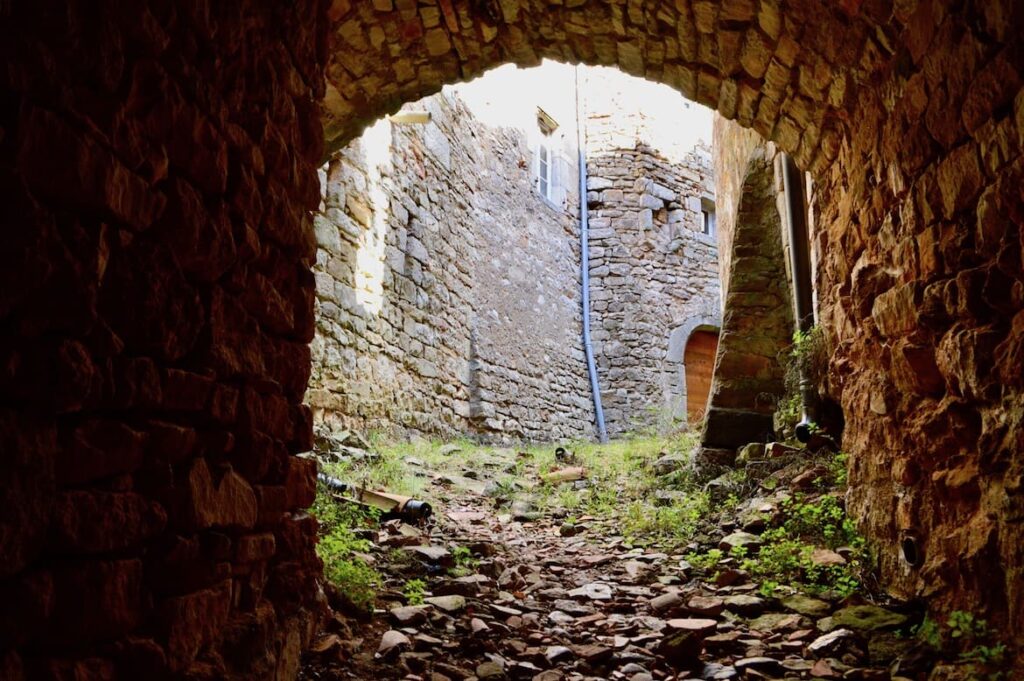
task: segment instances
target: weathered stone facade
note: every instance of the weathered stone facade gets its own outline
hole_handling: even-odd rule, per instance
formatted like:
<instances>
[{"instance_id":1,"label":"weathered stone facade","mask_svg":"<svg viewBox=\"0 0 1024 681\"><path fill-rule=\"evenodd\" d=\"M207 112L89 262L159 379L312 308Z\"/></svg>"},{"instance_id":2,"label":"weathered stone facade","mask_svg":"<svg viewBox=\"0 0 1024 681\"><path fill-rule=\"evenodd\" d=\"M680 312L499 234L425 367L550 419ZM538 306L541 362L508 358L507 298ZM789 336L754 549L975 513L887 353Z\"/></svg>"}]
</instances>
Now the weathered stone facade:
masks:
<instances>
[{"instance_id":1,"label":"weathered stone facade","mask_svg":"<svg viewBox=\"0 0 1024 681\"><path fill-rule=\"evenodd\" d=\"M324 209L316 219L318 239L318 335L313 345L313 372L307 397L316 421L330 427L545 441L594 436L594 413L581 336L575 74L572 68L550 63L534 73L506 73L495 82L454 88L406 107L405 111L429 111L429 123L409 125L380 122L331 160L326 173ZM669 338L686 328L718 326L719 307L714 236L699 234L701 197L712 197L709 153L702 147L674 163L642 143L646 138L678 144L667 116L648 115L644 99L661 93L655 86L607 69L583 69L578 92L585 102L591 194L591 285L594 342L609 431L613 436L640 426L667 426L687 409L682 344ZM542 198L536 187L536 121L536 106L557 114L557 201ZM504 115L511 125L493 126L477 116L494 117L480 107L503 109L524 95L531 101L518 103L526 116ZM502 81L510 88L530 86L521 94L499 92ZM690 118L711 120L706 109ZM670 92L677 107L685 101Z\"/></svg>"},{"instance_id":2,"label":"weathered stone facade","mask_svg":"<svg viewBox=\"0 0 1024 681\"><path fill-rule=\"evenodd\" d=\"M328 3L95 4L72 1L0 4L0 130L0 191L4 197L2 317L0 544L4 585L0 666L4 677L40 676L289 678L315 595L314 521L297 511L310 503L310 469L292 454L310 447L310 414L301 405L314 326L313 228L323 124L331 145L342 147L370 120L506 61L530 65L542 57L609 65L667 84L771 140L815 176L820 321L830 335L832 392L844 406L853 510L879 549L885 586L902 595L927 597L936 613L960 608L985 617L1019 649L1024 621L1024 459L1024 272L1024 180L1023 5L1015 0L955 4L932 0L744 0L631 3L591 0L554 5L546 0L424 4L338 0ZM908 541L918 547L913 565L901 549Z\"/></svg>"},{"instance_id":3,"label":"weathered stone facade","mask_svg":"<svg viewBox=\"0 0 1024 681\"><path fill-rule=\"evenodd\" d=\"M716 115L714 127L714 154L718 216L718 240L721 253L721 276L725 312L702 443L707 448L734 449L744 444L769 438L773 429L773 413L784 392L784 353L789 348L794 330L791 276L788 272L788 237L784 228L785 198L783 192L780 152L753 132Z\"/></svg>"},{"instance_id":4,"label":"weathered stone facade","mask_svg":"<svg viewBox=\"0 0 1024 681\"><path fill-rule=\"evenodd\" d=\"M678 162L671 162L635 134L622 136L623 128L643 135L643 126L630 119L644 117L642 102L623 97L604 111L588 110L588 204L590 208L591 286L594 343L608 433L611 437L644 428L664 429L685 424L687 398L683 352L689 333L699 328L716 329L720 324L717 246L714 236L701 233L701 199L714 201L710 151L699 145Z\"/></svg>"},{"instance_id":5,"label":"weathered stone facade","mask_svg":"<svg viewBox=\"0 0 1024 681\"><path fill-rule=\"evenodd\" d=\"M317 219L318 336L313 346L314 370L307 398L319 423L364 429L447 435L471 434L487 439L547 441L594 435L594 415L581 338L578 206L576 183L575 118L560 118L560 185L566 189L557 205L537 193L532 149L522 131L512 128L495 129L479 121L454 90L444 92L408 107L431 112L431 122L421 125L393 125L385 121L330 161L326 176L325 210Z\"/></svg>"}]
</instances>

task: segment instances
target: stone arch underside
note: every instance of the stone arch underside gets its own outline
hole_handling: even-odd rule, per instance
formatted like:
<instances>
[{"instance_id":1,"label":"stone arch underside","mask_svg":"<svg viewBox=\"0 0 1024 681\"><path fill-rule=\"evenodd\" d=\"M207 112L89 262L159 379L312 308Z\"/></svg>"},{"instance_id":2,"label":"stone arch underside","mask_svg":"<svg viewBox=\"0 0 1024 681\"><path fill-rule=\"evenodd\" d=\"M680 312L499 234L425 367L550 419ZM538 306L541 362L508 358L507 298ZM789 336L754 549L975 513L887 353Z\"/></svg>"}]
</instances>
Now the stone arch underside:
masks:
<instances>
[{"instance_id":1,"label":"stone arch underside","mask_svg":"<svg viewBox=\"0 0 1024 681\"><path fill-rule=\"evenodd\" d=\"M1020 36L1024 7L1014 0L971 3L796 0L648 3L439 0L437 4L300 0L294 3L126 3L97 12L93 2L17 3L1 7L0 187L6 200L0 261L3 371L0 375L2 461L0 575L6 604L0 628L0 669L15 679L26 666L49 665L141 678L204 672L225 678L291 678L300 648L310 640L316 604L315 524L302 512L312 501L314 468L297 454L312 447L309 412L301 403L308 375L313 303L311 219L319 198L316 172L325 148L349 141L369 122L421 96L505 62L534 64L542 57L607 65L668 84L772 140L815 175L820 315L833 348L831 388L844 407L853 511L878 548L885 584L898 595L928 595L937 610L962 609L985 616L1019 645L1024 617L1022 493L1024 321L1020 291L1024 112ZM901 563L898 537L911 531L918 540L919 565Z\"/></svg>"},{"instance_id":2,"label":"stone arch underside","mask_svg":"<svg viewBox=\"0 0 1024 681\"><path fill-rule=\"evenodd\" d=\"M842 129L838 113L855 97L856 87L890 57L883 35L897 35L898 26L881 24L872 15L843 15L832 3L802 0L784 8L779 3L747 0L662 3L649 7L597 0L559 5L533 0L489 0L461 3L443 2L419 15L415 8L381 12L373 4L334 0L331 10L335 22L330 41L330 58L326 69L327 91L321 107L327 150L338 149L359 134L364 126L407 103L432 94L448 83L470 80L499 65L513 62L521 67L537 65L543 59L600 66L615 66L627 74L667 84L689 99L709 107L772 140L794 155L802 168L820 170L837 157ZM807 30L812 15L816 26Z\"/></svg>"}]
</instances>

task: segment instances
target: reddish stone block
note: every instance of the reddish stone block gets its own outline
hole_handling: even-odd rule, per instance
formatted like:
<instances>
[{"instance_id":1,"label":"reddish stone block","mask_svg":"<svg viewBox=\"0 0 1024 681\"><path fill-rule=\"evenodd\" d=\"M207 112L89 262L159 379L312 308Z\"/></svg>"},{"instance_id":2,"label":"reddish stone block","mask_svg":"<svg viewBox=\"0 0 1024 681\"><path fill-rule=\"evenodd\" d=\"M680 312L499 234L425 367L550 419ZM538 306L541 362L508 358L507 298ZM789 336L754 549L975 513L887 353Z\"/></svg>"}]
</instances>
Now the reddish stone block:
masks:
<instances>
[{"instance_id":1,"label":"reddish stone block","mask_svg":"<svg viewBox=\"0 0 1024 681\"><path fill-rule=\"evenodd\" d=\"M86 134L73 129L57 115L40 108L26 107L19 128L21 141L18 159L18 167L34 193L59 204L70 204L81 209L99 211L136 230L147 229L162 212L166 198L153 190L138 176L127 169L108 151Z\"/></svg>"},{"instance_id":2,"label":"reddish stone block","mask_svg":"<svg viewBox=\"0 0 1024 681\"><path fill-rule=\"evenodd\" d=\"M172 361L180 358L194 346L203 324L203 307L197 292L186 280L169 248L143 240L139 240L112 256L100 289L100 310L112 328L124 341L128 349L134 353Z\"/></svg>"},{"instance_id":3,"label":"reddish stone block","mask_svg":"<svg viewBox=\"0 0 1024 681\"><path fill-rule=\"evenodd\" d=\"M969 133L973 133L993 116L993 113L1012 101L1021 88L1021 76L1014 64L1015 57L1013 53L1017 48L1006 47L998 54L971 81L962 110L963 123Z\"/></svg>"},{"instance_id":4,"label":"reddish stone block","mask_svg":"<svg viewBox=\"0 0 1024 681\"><path fill-rule=\"evenodd\" d=\"M101 368L96 365L87 348L78 341L61 338L40 338L23 347L11 347L0 349L0 390L10 398L35 407L60 413L77 411L99 403L103 390L103 376Z\"/></svg>"},{"instance_id":5,"label":"reddish stone block","mask_svg":"<svg viewBox=\"0 0 1024 681\"><path fill-rule=\"evenodd\" d=\"M300 453L312 451L314 447L313 418L312 408L306 404L293 405L293 419L295 426L295 431L291 443L293 453Z\"/></svg>"},{"instance_id":6,"label":"reddish stone block","mask_svg":"<svg viewBox=\"0 0 1024 681\"><path fill-rule=\"evenodd\" d=\"M261 346L261 332L255 319L248 314L236 298L217 286L212 292L210 300L210 335L208 351L211 363L224 378L237 376L256 379L262 378L266 371L265 360Z\"/></svg>"},{"instance_id":7,"label":"reddish stone block","mask_svg":"<svg viewBox=\"0 0 1024 681\"><path fill-rule=\"evenodd\" d=\"M241 410L239 422L245 428L262 432L275 438L286 442L291 440L294 434L294 426L291 406L284 397L272 393L262 394L251 388L246 388L242 390L241 401Z\"/></svg>"},{"instance_id":8,"label":"reddish stone block","mask_svg":"<svg viewBox=\"0 0 1024 681\"><path fill-rule=\"evenodd\" d=\"M208 376L177 369L165 369L162 373L163 399L161 406L165 409L176 411L198 412L204 410L209 402L214 385L214 380Z\"/></svg>"},{"instance_id":9,"label":"reddish stone block","mask_svg":"<svg viewBox=\"0 0 1024 681\"><path fill-rule=\"evenodd\" d=\"M178 262L189 277L201 282L214 282L235 262L237 254L232 225L225 209L219 203L209 210L199 193L186 182L179 180L173 182L168 194L170 201L167 209L155 228L171 247Z\"/></svg>"},{"instance_id":10,"label":"reddish stone block","mask_svg":"<svg viewBox=\"0 0 1024 681\"><path fill-rule=\"evenodd\" d=\"M48 644L80 646L92 642L117 638L135 629L142 621L144 610L142 594L142 563L138 559L109 561L79 561L59 565L52 570L56 598L48 633Z\"/></svg>"},{"instance_id":11,"label":"reddish stone block","mask_svg":"<svg viewBox=\"0 0 1024 681\"><path fill-rule=\"evenodd\" d=\"M254 491L257 497L258 509L257 527L277 527L288 508L287 493L284 485L254 485Z\"/></svg>"},{"instance_id":12,"label":"reddish stone block","mask_svg":"<svg viewBox=\"0 0 1024 681\"><path fill-rule=\"evenodd\" d=\"M918 285L913 282L892 288L883 293L876 298L873 305L871 315L880 333L887 337L896 337L912 330L917 324L918 305L920 300Z\"/></svg>"},{"instance_id":13,"label":"reddish stone block","mask_svg":"<svg viewBox=\"0 0 1024 681\"><path fill-rule=\"evenodd\" d=\"M55 494L55 455L57 448L56 428L52 421L21 412L3 409L0 413L0 451L5 452L0 458L0 477L4 482L0 487L0 557L0 579L16 574L32 561L42 548Z\"/></svg>"},{"instance_id":14,"label":"reddish stone block","mask_svg":"<svg viewBox=\"0 0 1024 681\"><path fill-rule=\"evenodd\" d=\"M163 397L159 370L151 358L115 357L111 359L109 401L111 405L122 409L133 408L152 408L161 404Z\"/></svg>"},{"instance_id":15,"label":"reddish stone block","mask_svg":"<svg viewBox=\"0 0 1024 681\"><path fill-rule=\"evenodd\" d=\"M166 513L160 506L135 493L115 493L100 491L71 491L58 494L52 516L49 544L53 553L99 553L128 549L159 533L166 525Z\"/></svg>"},{"instance_id":16,"label":"reddish stone block","mask_svg":"<svg viewBox=\"0 0 1024 681\"><path fill-rule=\"evenodd\" d=\"M222 424L232 424L236 421L239 398L239 389L218 383L213 385L207 412L211 418Z\"/></svg>"},{"instance_id":17,"label":"reddish stone block","mask_svg":"<svg viewBox=\"0 0 1024 681\"><path fill-rule=\"evenodd\" d=\"M923 395L941 395L945 389L945 381L935 361L935 350L930 346L913 344L906 341L900 341L894 349L892 355L892 366L894 383L899 390L908 393Z\"/></svg>"},{"instance_id":18,"label":"reddish stone block","mask_svg":"<svg viewBox=\"0 0 1024 681\"><path fill-rule=\"evenodd\" d=\"M268 532L239 537L235 543L235 563L249 563L266 560L274 555L276 548L274 535Z\"/></svg>"},{"instance_id":19,"label":"reddish stone block","mask_svg":"<svg viewBox=\"0 0 1024 681\"><path fill-rule=\"evenodd\" d=\"M0 648L6 648L22 646L36 637L44 628L52 614L55 606L55 592L52 573L44 570L30 570L0 583L0 597L5 607L0 613Z\"/></svg>"},{"instance_id":20,"label":"reddish stone block","mask_svg":"<svg viewBox=\"0 0 1024 681\"><path fill-rule=\"evenodd\" d=\"M95 419L86 421L77 427L71 435L70 442L59 450L56 471L57 482L62 485L76 485L119 474L133 472L142 465L146 435L129 427L120 421Z\"/></svg>"},{"instance_id":21,"label":"reddish stone block","mask_svg":"<svg viewBox=\"0 0 1024 681\"><path fill-rule=\"evenodd\" d=\"M973 204L984 185L984 176L982 172L977 150L974 144L968 143L958 147L949 153L939 166L937 178L942 199L942 214L946 219L950 219Z\"/></svg>"},{"instance_id":22,"label":"reddish stone block","mask_svg":"<svg viewBox=\"0 0 1024 681\"><path fill-rule=\"evenodd\" d=\"M164 601L158 608L157 628L161 642L165 642L168 664L171 670L179 671L187 667L201 650L217 641L229 616L231 597L231 580L225 580L215 587Z\"/></svg>"},{"instance_id":23,"label":"reddish stone block","mask_svg":"<svg viewBox=\"0 0 1024 681\"><path fill-rule=\"evenodd\" d=\"M41 681L77 681L81 680L96 681L105 681L117 678L116 667L112 660L98 657L89 657L80 659L49 659L29 664L31 671L31 678Z\"/></svg>"},{"instance_id":24,"label":"reddish stone block","mask_svg":"<svg viewBox=\"0 0 1024 681\"><path fill-rule=\"evenodd\" d=\"M249 529L255 525L257 518L257 500L252 488L242 477L229 468L215 481L204 459L196 459L192 463L180 493L180 507L176 519L189 527L200 529L214 527L223 527Z\"/></svg>"},{"instance_id":25,"label":"reddish stone block","mask_svg":"<svg viewBox=\"0 0 1024 681\"><path fill-rule=\"evenodd\" d=\"M298 508L305 509L312 505L316 494L317 460L293 456L288 459L287 477L285 483L288 507L294 509Z\"/></svg>"},{"instance_id":26,"label":"reddish stone block","mask_svg":"<svg viewBox=\"0 0 1024 681\"><path fill-rule=\"evenodd\" d=\"M148 435L147 443L149 456L158 461L176 464L191 457L196 446L197 436L195 429L185 426L180 426L176 424L156 421L149 421L146 427Z\"/></svg>"},{"instance_id":27,"label":"reddish stone block","mask_svg":"<svg viewBox=\"0 0 1024 681\"><path fill-rule=\"evenodd\" d=\"M232 572L230 564L210 555L198 536L183 537L174 535L160 540L147 555L146 569L147 585L160 595L182 595L207 588L228 578Z\"/></svg>"}]
</instances>

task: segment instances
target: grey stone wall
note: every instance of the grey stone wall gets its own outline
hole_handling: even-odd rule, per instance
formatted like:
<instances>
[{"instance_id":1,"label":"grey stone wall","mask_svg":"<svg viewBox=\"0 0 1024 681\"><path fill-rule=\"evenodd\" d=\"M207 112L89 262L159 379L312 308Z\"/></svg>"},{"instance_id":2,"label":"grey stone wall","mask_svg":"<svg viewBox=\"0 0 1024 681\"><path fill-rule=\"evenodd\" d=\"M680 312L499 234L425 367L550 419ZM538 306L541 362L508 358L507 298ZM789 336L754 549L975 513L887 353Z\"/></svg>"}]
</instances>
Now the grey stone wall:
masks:
<instances>
[{"instance_id":1,"label":"grey stone wall","mask_svg":"<svg viewBox=\"0 0 1024 681\"><path fill-rule=\"evenodd\" d=\"M503 95L455 87L405 108L430 112L430 123L413 125L381 121L334 157L323 172L323 207L316 219L318 327L313 347L314 367L307 398L321 427L390 431L397 434L473 435L492 440L549 440L594 436L594 414L581 337L577 153L573 70L554 65L540 69L546 90L530 96L559 119L554 135L561 190L552 201L542 198L535 187L536 141L534 101L505 117L513 124L500 128ZM609 70L589 70L582 87L591 111L586 122L590 171L593 339L611 435L647 426L668 427L687 413L683 353L687 334L698 326L719 326L715 238L699 234L701 197L713 197L709 150L687 143L674 161L637 140L657 140L666 146L685 137L657 133L656 120L639 106L645 88L653 87Z\"/></svg>"},{"instance_id":2,"label":"grey stone wall","mask_svg":"<svg viewBox=\"0 0 1024 681\"><path fill-rule=\"evenodd\" d=\"M772 414L784 390L784 365L780 359L790 345L794 326L788 256L783 217L785 208L779 151L774 144L718 115L714 123L714 158L718 215L718 241L721 254L722 278L725 312L702 443L709 448L733 449L750 441L764 440L772 431Z\"/></svg>"},{"instance_id":3,"label":"grey stone wall","mask_svg":"<svg viewBox=\"0 0 1024 681\"><path fill-rule=\"evenodd\" d=\"M687 395L682 353L689 333L700 327L720 327L720 307L716 239L701 232L701 198L713 198L713 175L709 150L705 146L694 149L681 162L673 163L638 139L630 148L622 148L621 128L630 124L598 113L588 119L588 201L591 211L591 271L593 310L593 336L609 436L646 428L666 429L685 424Z\"/></svg>"},{"instance_id":4,"label":"grey stone wall","mask_svg":"<svg viewBox=\"0 0 1024 681\"><path fill-rule=\"evenodd\" d=\"M567 190L555 205L534 191L533 152L523 135L513 130L498 130L480 123L451 90L408 107L429 110L433 119L425 125L400 125L382 121L334 158L323 173L324 203L315 223L319 245L316 268L318 323L313 349L314 369L307 397L317 423L327 427L443 435L472 434L496 440L547 440L592 436L594 420L581 340L578 228L574 137L575 121L562 121L556 139L565 143L556 170Z\"/></svg>"}]
</instances>

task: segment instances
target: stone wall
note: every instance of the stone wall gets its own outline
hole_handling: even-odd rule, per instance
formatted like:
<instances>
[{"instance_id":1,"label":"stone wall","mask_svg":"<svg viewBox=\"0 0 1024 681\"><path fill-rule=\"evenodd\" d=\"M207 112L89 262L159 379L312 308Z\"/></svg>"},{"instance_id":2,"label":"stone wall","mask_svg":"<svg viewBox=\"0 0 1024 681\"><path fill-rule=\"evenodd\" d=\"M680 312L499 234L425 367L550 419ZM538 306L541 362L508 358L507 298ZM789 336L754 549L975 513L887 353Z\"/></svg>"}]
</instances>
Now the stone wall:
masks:
<instances>
[{"instance_id":1,"label":"stone wall","mask_svg":"<svg viewBox=\"0 0 1024 681\"><path fill-rule=\"evenodd\" d=\"M609 436L652 427L662 430L685 424L687 394L682 355L688 334L699 327L716 328L721 324L715 237L701 233L701 197L713 197L709 149L700 146L676 164L634 137L629 148L622 148L618 133L623 124L618 115L591 115L588 121L588 201L590 208L591 282L593 340Z\"/></svg>"},{"instance_id":2,"label":"stone wall","mask_svg":"<svg viewBox=\"0 0 1024 681\"><path fill-rule=\"evenodd\" d=\"M409 125L379 122L331 160L324 175L325 195L317 226L318 335L313 345L314 368L307 398L317 423L336 428L548 441L594 435L593 407L581 340L575 88L575 70L555 63L527 72L505 72L493 80L447 90L403 109L431 113L430 123ZM717 327L719 315L714 237L699 234L701 197L713 198L709 152L672 126L685 102L674 93L657 116L658 87L611 70L584 68L579 90L587 103L586 132L591 176L591 283L594 339L609 431L613 435L650 425L666 428L687 413L683 353L687 333L699 325ZM535 185L536 105L558 116L560 194L554 203L540 197ZM675 162L638 141L654 139L684 157ZM518 103L522 115L508 115L509 96L529 99ZM711 122L706 109L689 118ZM503 85L521 94L501 93Z\"/></svg>"},{"instance_id":3,"label":"stone wall","mask_svg":"<svg viewBox=\"0 0 1024 681\"><path fill-rule=\"evenodd\" d=\"M427 4L334 0L328 3L88 3L0 3L0 190L3 196L2 330L0 540L4 602L0 659L4 677L20 678L25 665L49 675L145 678L164 676L263 678L292 673L314 584L313 521L296 511L310 502L309 470L292 453L310 447L310 416L301 406L314 324L312 212L318 201L315 166L322 159L316 100L330 145L345 146L368 122L441 88L504 63L533 64L543 57L607 65L663 82L771 140L815 176L820 320L830 335L832 392L844 407L853 511L879 550L884 585L899 595L927 597L936 616L957 608L982 616L1019 648L1024 630L1024 487L1024 372L1024 196L1024 61L1020 35L1024 6L1015 0L978 3L793 0L550 3L546 0Z\"/></svg>"},{"instance_id":4,"label":"stone wall","mask_svg":"<svg viewBox=\"0 0 1024 681\"><path fill-rule=\"evenodd\" d=\"M453 89L406 107L431 113L430 123L409 126L382 121L330 161L325 178L324 210L316 219L319 247L317 264L318 334L313 346L314 369L307 399L318 421L328 427L454 436L472 434L487 439L548 441L593 435L593 408L582 349L574 119L560 117L557 135L563 149L556 169L566 190L553 204L535 190L534 152L522 130L493 127L478 120Z\"/></svg>"},{"instance_id":5,"label":"stone wall","mask_svg":"<svg viewBox=\"0 0 1024 681\"><path fill-rule=\"evenodd\" d=\"M323 147L316 102L322 97L327 22L317 3L102 3L73 1L0 4L0 198L0 334L0 679L294 678L301 646L311 640L321 567L314 551L315 521L301 511L313 501L315 464L293 454L311 449L311 419L301 402L310 368L308 343L314 337L311 210L318 204L316 169Z\"/></svg>"},{"instance_id":6,"label":"stone wall","mask_svg":"<svg viewBox=\"0 0 1024 681\"><path fill-rule=\"evenodd\" d=\"M771 438L774 410L784 392L784 355L790 345L794 329L794 316L788 260L788 234L784 228L785 201L779 150L752 131L717 116L714 123L714 159L718 216L718 240L721 256L721 275L725 312L702 443L707 448L733 449L749 442Z\"/></svg>"}]
</instances>

